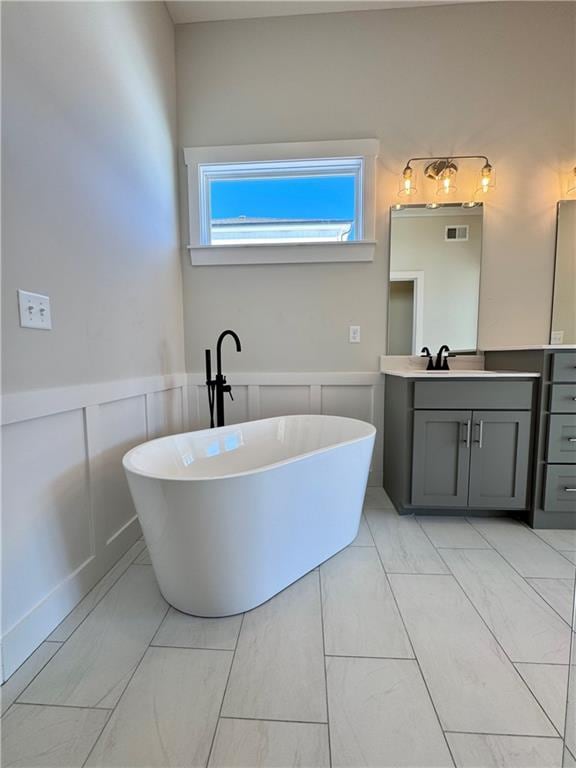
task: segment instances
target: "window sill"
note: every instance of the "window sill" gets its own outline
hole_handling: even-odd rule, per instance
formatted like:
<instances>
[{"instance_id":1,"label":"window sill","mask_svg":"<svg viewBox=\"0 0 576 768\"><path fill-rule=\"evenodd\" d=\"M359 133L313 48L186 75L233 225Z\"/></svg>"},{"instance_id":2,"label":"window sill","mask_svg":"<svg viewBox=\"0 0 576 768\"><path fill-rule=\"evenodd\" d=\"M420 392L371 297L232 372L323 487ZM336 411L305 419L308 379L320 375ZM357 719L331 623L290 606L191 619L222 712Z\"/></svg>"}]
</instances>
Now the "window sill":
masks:
<instances>
[{"instance_id":1,"label":"window sill","mask_svg":"<svg viewBox=\"0 0 576 768\"><path fill-rule=\"evenodd\" d=\"M373 262L376 242L368 240L363 241L318 243L262 244L203 246L188 246L192 266L212 266L235 265L314 263L349 262Z\"/></svg>"}]
</instances>

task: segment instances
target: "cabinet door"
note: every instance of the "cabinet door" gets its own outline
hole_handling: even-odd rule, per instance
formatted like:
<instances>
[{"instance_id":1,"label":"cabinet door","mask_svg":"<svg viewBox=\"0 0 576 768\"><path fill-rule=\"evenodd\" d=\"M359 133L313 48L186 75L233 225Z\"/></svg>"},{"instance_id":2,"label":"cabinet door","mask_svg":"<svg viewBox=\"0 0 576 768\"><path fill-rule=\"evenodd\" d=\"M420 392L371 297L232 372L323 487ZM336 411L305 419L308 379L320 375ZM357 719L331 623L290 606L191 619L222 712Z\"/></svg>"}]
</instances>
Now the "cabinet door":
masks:
<instances>
[{"instance_id":1,"label":"cabinet door","mask_svg":"<svg viewBox=\"0 0 576 768\"><path fill-rule=\"evenodd\" d=\"M419 410L414 412L412 484L412 504L429 507L466 507L468 502L468 482L472 411Z\"/></svg>"},{"instance_id":2,"label":"cabinet door","mask_svg":"<svg viewBox=\"0 0 576 768\"><path fill-rule=\"evenodd\" d=\"M530 427L531 413L524 411L474 411L473 416L473 429L470 472L469 506L477 508L498 509L522 509L526 508L530 441Z\"/></svg>"}]
</instances>

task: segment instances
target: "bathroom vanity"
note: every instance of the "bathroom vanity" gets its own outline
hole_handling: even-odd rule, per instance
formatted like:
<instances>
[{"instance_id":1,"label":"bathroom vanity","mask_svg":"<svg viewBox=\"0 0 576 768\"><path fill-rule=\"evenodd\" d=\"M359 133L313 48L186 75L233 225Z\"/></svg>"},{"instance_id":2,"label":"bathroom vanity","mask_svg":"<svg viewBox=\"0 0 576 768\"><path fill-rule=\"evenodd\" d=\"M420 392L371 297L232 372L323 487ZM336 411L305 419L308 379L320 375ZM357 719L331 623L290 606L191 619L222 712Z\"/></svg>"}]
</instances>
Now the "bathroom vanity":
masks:
<instances>
[{"instance_id":1,"label":"bathroom vanity","mask_svg":"<svg viewBox=\"0 0 576 768\"><path fill-rule=\"evenodd\" d=\"M470 370L453 370L449 372L430 372L411 367L396 368L383 356L382 371L385 375L384 486L399 513L439 514L499 514L520 513L526 518L531 502L531 475L534 414L538 391L538 372Z\"/></svg>"},{"instance_id":2,"label":"bathroom vanity","mask_svg":"<svg viewBox=\"0 0 576 768\"><path fill-rule=\"evenodd\" d=\"M524 347L489 350L485 351L485 365L490 368L508 371L534 371L540 375L535 388L534 439L534 457L532 478L532 500L527 519L534 528L576 528L576 347L544 345L539 347Z\"/></svg>"}]
</instances>

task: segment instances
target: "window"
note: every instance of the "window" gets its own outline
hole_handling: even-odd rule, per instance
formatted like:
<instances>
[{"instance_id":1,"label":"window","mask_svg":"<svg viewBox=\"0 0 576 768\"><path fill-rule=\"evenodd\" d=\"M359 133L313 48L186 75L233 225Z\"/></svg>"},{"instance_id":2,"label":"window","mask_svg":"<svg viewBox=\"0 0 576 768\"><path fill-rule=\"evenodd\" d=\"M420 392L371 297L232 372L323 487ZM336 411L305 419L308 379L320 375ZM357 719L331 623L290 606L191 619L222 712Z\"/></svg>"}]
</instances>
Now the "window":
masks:
<instances>
[{"instance_id":1,"label":"window","mask_svg":"<svg viewBox=\"0 0 576 768\"><path fill-rule=\"evenodd\" d=\"M362 180L363 158L352 158L272 162L199 165L201 212L201 240L203 245L226 245L336 242L359 240L362 229Z\"/></svg>"},{"instance_id":2,"label":"window","mask_svg":"<svg viewBox=\"0 0 576 768\"><path fill-rule=\"evenodd\" d=\"M374 241L374 187L377 144L374 140L185 149L185 158L188 171L191 258L193 264L278 263L316 261L369 261L373 259Z\"/></svg>"}]
</instances>

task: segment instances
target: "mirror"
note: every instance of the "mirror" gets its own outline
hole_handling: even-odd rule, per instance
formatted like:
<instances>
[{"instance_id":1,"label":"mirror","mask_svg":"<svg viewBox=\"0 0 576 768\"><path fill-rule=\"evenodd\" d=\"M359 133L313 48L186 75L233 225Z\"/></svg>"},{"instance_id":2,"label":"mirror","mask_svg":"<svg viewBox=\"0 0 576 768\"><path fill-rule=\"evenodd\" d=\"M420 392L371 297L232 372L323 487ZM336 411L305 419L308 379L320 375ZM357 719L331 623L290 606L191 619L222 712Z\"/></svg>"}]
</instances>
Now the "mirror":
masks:
<instances>
[{"instance_id":1,"label":"mirror","mask_svg":"<svg viewBox=\"0 0 576 768\"><path fill-rule=\"evenodd\" d=\"M423 345L427 345L434 355L442 344L448 344L451 350L457 352L475 352L477 347L478 316L482 243L483 205L478 204L468 207L458 202L430 208L425 205L409 205L391 209L390 236L390 266L388 332L388 355L418 355Z\"/></svg>"},{"instance_id":2,"label":"mirror","mask_svg":"<svg viewBox=\"0 0 576 768\"><path fill-rule=\"evenodd\" d=\"M563 200L558 203L557 210L557 226L554 289L550 344L576 344L576 200Z\"/></svg>"}]
</instances>

